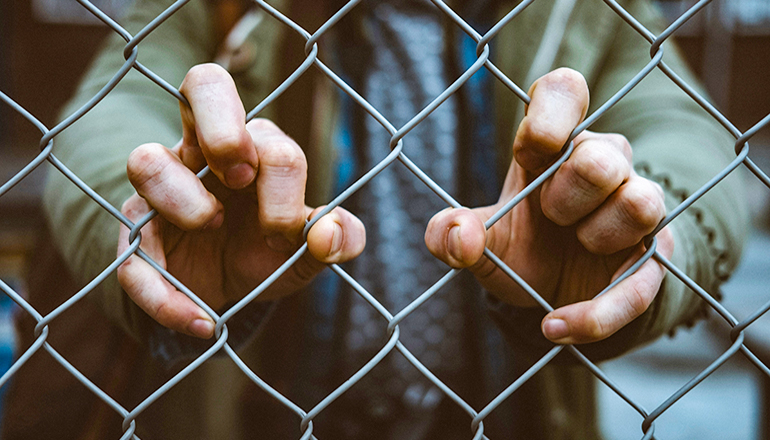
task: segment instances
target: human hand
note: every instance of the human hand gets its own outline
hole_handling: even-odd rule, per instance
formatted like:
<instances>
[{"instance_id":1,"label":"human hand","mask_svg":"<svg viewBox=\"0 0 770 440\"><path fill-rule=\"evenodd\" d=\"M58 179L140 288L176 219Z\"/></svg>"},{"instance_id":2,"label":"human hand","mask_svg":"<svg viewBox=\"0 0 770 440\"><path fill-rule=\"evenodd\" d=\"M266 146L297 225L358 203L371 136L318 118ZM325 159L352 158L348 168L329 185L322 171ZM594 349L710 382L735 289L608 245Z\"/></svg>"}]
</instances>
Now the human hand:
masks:
<instances>
[{"instance_id":1,"label":"human hand","mask_svg":"<svg viewBox=\"0 0 770 440\"><path fill-rule=\"evenodd\" d=\"M137 192L123 204L122 211L134 223L155 208L159 214L142 229L141 249L214 309L241 298L271 274L301 246L305 221L323 208L314 210L304 204L307 166L304 154L298 145L270 121L259 119L245 123L245 112L232 79L222 67L211 64L192 67L179 89L191 106L180 105L184 138L171 150L159 144L145 144L133 151L128 160L127 175ZM364 226L357 218L342 208L336 208L313 225L307 235L308 251L283 275L259 296L258 300L273 299L292 293L309 282L326 264L346 262L361 253L365 244ZM117 269L119 282L132 300L160 324L186 334L206 338L213 336L214 322L205 312L138 256L133 255ZM122 225L117 253L122 254L129 246L129 229ZM201 182L195 174L207 165L211 171Z\"/></svg>"},{"instance_id":2,"label":"human hand","mask_svg":"<svg viewBox=\"0 0 770 440\"><path fill-rule=\"evenodd\" d=\"M483 254L485 246L519 275L556 309L546 315L541 324L542 333L553 342L565 344L594 342L608 337L645 311L657 293L666 271L653 259L648 260L632 275L598 298L594 297L633 264L644 252L643 238L655 228L665 215L664 194L657 184L634 173L631 146L622 135L583 132L574 139L575 148L568 160L546 181L485 232L484 223L539 175L556 158L572 132L585 118L589 101L588 88L582 75L570 69L558 69L540 78L530 87L531 102L516 134L513 148L514 154L499 201L495 205L473 209L447 209L435 215L429 223L425 237L426 245L435 256L454 268L469 268L484 287L501 300L515 306L528 307L537 304L526 292ZM673 254L674 239L669 229L665 227L657 236L657 251L668 258Z\"/></svg>"}]
</instances>

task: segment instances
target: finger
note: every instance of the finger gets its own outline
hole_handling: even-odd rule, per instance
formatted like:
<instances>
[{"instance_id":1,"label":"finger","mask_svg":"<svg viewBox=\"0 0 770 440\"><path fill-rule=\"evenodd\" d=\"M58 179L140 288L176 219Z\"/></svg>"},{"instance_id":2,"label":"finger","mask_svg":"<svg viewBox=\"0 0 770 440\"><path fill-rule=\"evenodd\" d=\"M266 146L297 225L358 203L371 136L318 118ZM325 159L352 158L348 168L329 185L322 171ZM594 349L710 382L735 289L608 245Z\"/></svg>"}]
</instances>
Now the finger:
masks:
<instances>
[{"instance_id":1,"label":"finger","mask_svg":"<svg viewBox=\"0 0 770 440\"><path fill-rule=\"evenodd\" d=\"M201 149L196 145L193 147L186 143L184 137L178 141L178 142L171 150L182 162L185 166L194 172L197 173L207 165L206 159Z\"/></svg>"},{"instance_id":2,"label":"finger","mask_svg":"<svg viewBox=\"0 0 770 440\"><path fill-rule=\"evenodd\" d=\"M309 252L315 260L323 264L344 263L358 256L363 251L366 241L365 229L363 223L355 216L345 209L338 207L329 212L317 221L308 232L307 239ZM310 214L309 218L315 217L324 207L319 207Z\"/></svg>"},{"instance_id":3,"label":"finger","mask_svg":"<svg viewBox=\"0 0 770 440\"><path fill-rule=\"evenodd\" d=\"M632 168L630 145L623 136L590 133L586 132L575 138L576 147L568 160L560 166L556 173L542 185L540 197L541 208L546 217L557 224L564 226L573 224L596 209L630 176Z\"/></svg>"},{"instance_id":4,"label":"finger","mask_svg":"<svg viewBox=\"0 0 770 440\"><path fill-rule=\"evenodd\" d=\"M166 265L165 254L159 225L157 221L152 220L141 229L141 243L140 248L164 268ZM121 212L132 222L138 222L152 210L152 207L141 197L137 194L133 194L130 198L125 201L121 208ZM129 239L130 231L126 226L121 224L121 228L119 233L118 252L119 256L130 247Z\"/></svg>"},{"instance_id":5,"label":"finger","mask_svg":"<svg viewBox=\"0 0 770 440\"><path fill-rule=\"evenodd\" d=\"M162 325L182 333L203 338L210 338L214 331L214 321L203 310L166 280L148 263L134 254L125 261L117 270L119 283L132 300L152 318ZM156 218L142 228L141 243L140 248L163 268L166 264L162 235L160 228L160 219ZM136 221L150 211L150 207L139 195L134 195L124 203L122 211L130 220ZM130 232L128 228L121 224L119 239L118 254L124 252L129 246L128 240Z\"/></svg>"},{"instance_id":6,"label":"finger","mask_svg":"<svg viewBox=\"0 0 770 440\"><path fill-rule=\"evenodd\" d=\"M604 204L578 224L576 233L579 240L588 251L598 254L611 254L632 247L653 230L665 216L664 193L658 184L643 178L632 172L629 180L625 183L606 200Z\"/></svg>"},{"instance_id":7,"label":"finger","mask_svg":"<svg viewBox=\"0 0 770 440\"><path fill-rule=\"evenodd\" d=\"M258 158L250 137L245 127L245 112L233 80L227 71L215 64L203 64L192 67L181 84L180 91L188 100L190 107L180 104L180 109L183 125L183 141L180 150L180 156L190 168L195 170L200 164L200 154L195 150L200 149L211 170L220 180L232 189L240 189L252 182L256 176L258 165Z\"/></svg>"},{"instance_id":8,"label":"finger","mask_svg":"<svg viewBox=\"0 0 770 440\"><path fill-rule=\"evenodd\" d=\"M135 149L129 156L127 167L127 175L138 194L142 197L168 221L184 230L194 230L204 228L217 228L222 224L224 217L223 206L203 185L194 173L184 165L174 153L159 144L145 144Z\"/></svg>"},{"instance_id":9,"label":"finger","mask_svg":"<svg viewBox=\"0 0 770 440\"><path fill-rule=\"evenodd\" d=\"M330 264L347 262L358 256L363 251L366 240L364 225L360 220L349 212L341 208L335 208L317 221L308 232L307 239L308 251L292 265L290 270L282 276L260 296L261 300L273 300L283 297L289 292L293 292L309 283L313 278ZM320 207L313 210L307 208L308 214L307 218L312 220L324 207ZM286 249L287 254L293 252L297 249Z\"/></svg>"},{"instance_id":10,"label":"finger","mask_svg":"<svg viewBox=\"0 0 770 440\"><path fill-rule=\"evenodd\" d=\"M469 267L477 263L483 254L486 240L486 230L482 219L473 211L463 208L458 209L446 209L436 214L429 222L425 235L425 243L431 253L436 257L451 267L456 268L462 268Z\"/></svg>"},{"instance_id":11,"label":"finger","mask_svg":"<svg viewBox=\"0 0 770 440\"><path fill-rule=\"evenodd\" d=\"M543 334L550 340L559 344L577 344L598 341L610 336L647 310L657 294L666 271L662 265L652 258L646 262L633 274L603 295L591 300L568 305L555 310L544 317L541 327ZM670 259L673 252L673 237L667 227L658 234L658 252ZM616 273L615 277L619 276L645 252L641 244L638 249Z\"/></svg>"},{"instance_id":12,"label":"finger","mask_svg":"<svg viewBox=\"0 0 770 440\"><path fill-rule=\"evenodd\" d=\"M288 240L293 245L298 240L306 218L305 193L307 174L307 163L303 151L294 141L269 120L260 119L248 122L247 127L259 157L259 172L257 178L258 215L260 224L268 233L268 239L274 241Z\"/></svg>"},{"instance_id":13,"label":"finger","mask_svg":"<svg viewBox=\"0 0 770 440\"><path fill-rule=\"evenodd\" d=\"M526 170L532 171L547 165L563 147L572 132L585 116L588 108L589 94L586 82L581 74L571 69L561 68L547 74L536 81L530 89L531 100L526 113L517 131L513 148L516 162Z\"/></svg>"}]
</instances>

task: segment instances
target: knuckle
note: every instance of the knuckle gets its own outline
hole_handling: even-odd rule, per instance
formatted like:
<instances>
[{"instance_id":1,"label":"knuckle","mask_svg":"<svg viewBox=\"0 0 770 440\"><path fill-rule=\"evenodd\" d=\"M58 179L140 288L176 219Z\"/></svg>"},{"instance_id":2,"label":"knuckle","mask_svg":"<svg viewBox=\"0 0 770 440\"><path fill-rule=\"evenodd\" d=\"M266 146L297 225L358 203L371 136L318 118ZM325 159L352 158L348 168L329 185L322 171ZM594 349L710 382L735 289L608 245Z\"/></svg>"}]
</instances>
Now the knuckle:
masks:
<instances>
[{"instance_id":1,"label":"knuckle","mask_svg":"<svg viewBox=\"0 0 770 440\"><path fill-rule=\"evenodd\" d=\"M609 151L596 148L580 149L580 154L576 154L572 161L565 163L574 174L583 183L590 189L597 190L607 190L611 191L619 186L624 178L624 165L625 161L617 155Z\"/></svg>"},{"instance_id":2,"label":"knuckle","mask_svg":"<svg viewBox=\"0 0 770 440\"><path fill-rule=\"evenodd\" d=\"M136 194L134 194L125 201L123 203L121 206L121 213L130 217L130 215L129 214L133 213L135 209L134 207L136 202L134 200L136 196Z\"/></svg>"},{"instance_id":3,"label":"knuckle","mask_svg":"<svg viewBox=\"0 0 770 440\"><path fill-rule=\"evenodd\" d=\"M135 193L124 202L121 207L121 213L125 215L130 221L135 221L149 210L148 204L139 195Z\"/></svg>"},{"instance_id":4,"label":"knuckle","mask_svg":"<svg viewBox=\"0 0 770 440\"><path fill-rule=\"evenodd\" d=\"M577 234L578 240L586 250L593 254L606 254L609 243L602 234L597 234L592 230L587 229L583 224L578 227Z\"/></svg>"},{"instance_id":5,"label":"knuckle","mask_svg":"<svg viewBox=\"0 0 770 440\"><path fill-rule=\"evenodd\" d=\"M584 336L588 341L594 341L604 339L607 335L607 325L604 320L605 318L596 313L593 309L591 314L585 319Z\"/></svg>"},{"instance_id":6,"label":"knuckle","mask_svg":"<svg viewBox=\"0 0 770 440\"><path fill-rule=\"evenodd\" d=\"M631 159L632 157L632 148L630 143L624 135L616 133L606 133L607 140L610 144L614 145L626 158Z\"/></svg>"},{"instance_id":7,"label":"knuckle","mask_svg":"<svg viewBox=\"0 0 770 440\"><path fill-rule=\"evenodd\" d=\"M665 213L663 206L661 195L654 185L637 185L635 188L625 191L621 199L620 206L626 218L633 225L644 229L648 229L655 226L663 217Z\"/></svg>"},{"instance_id":8,"label":"knuckle","mask_svg":"<svg viewBox=\"0 0 770 440\"><path fill-rule=\"evenodd\" d=\"M246 124L247 128L256 131L282 132L278 126L272 121L268 119L264 118L255 118L250 121Z\"/></svg>"},{"instance_id":9,"label":"knuckle","mask_svg":"<svg viewBox=\"0 0 770 440\"><path fill-rule=\"evenodd\" d=\"M180 216L179 227L186 230L195 230L200 229L207 225L216 215L218 211L217 207L215 203L199 203L192 206L190 211Z\"/></svg>"},{"instance_id":10,"label":"knuckle","mask_svg":"<svg viewBox=\"0 0 770 440\"><path fill-rule=\"evenodd\" d=\"M297 170L307 170L307 164L304 154L297 144L287 137L284 139L276 139L266 142L259 155L260 165L278 169Z\"/></svg>"},{"instance_id":11,"label":"knuckle","mask_svg":"<svg viewBox=\"0 0 770 440\"><path fill-rule=\"evenodd\" d=\"M567 138L558 133L554 133L554 131L548 122L541 119L526 117L522 121L516 136L517 141L514 146L514 152L519 156L522 152L526 152L530 154L547 155L555 154L561 149Z\"/></svg>"},{"instance_id":12,"label":"knuckle","mask_svg":"<svg viewBox=\"0 0 770 440\"><path fill-rule=\"evenodd\" d=\"M540 196L540 207L544 215L550 220L560 226L567 226L574 223L579 219L575 212L575 208L566 204L562 193L553 190L548 180L542 188Z\"/></svg>"},{"instance_id":13,"label":"knuckle","mask_svg":"<svg viewBox=\"0 0 770 440\"><path fill-rule=\"evenodd\" d=\"M665 193L661 185L656 182L650 181L648 180L649 183L656 195L663 211L663 214L665 214L664 202L665 198Z\"/></svg>"},{"instance_id":14,"label":"knuckle","mask_svg":"<svg viewBox=\"0 0 770 440\"><path fill-rule=\"evenodd\" d=\"M214 63L205 63L196 65L189 69L183 82L187 87L194 87L211 82L213 78L218 78L224 76L229 76L226 70L222 67Z\"/></svg>"},{"instance_id":15,"label":"knuckle","mask_svg":"<svg viewBox=\"0 0 770 440\"><path fill-rule=\"evenodd\" d=\"M293 231L301 229L301 228L304 223L304 217L301 213L295 212L291 209L275 209L264 213L260 212L259 219L262 226L267 229L273 231Z\"/></svg>"},{"instance_id":16,"label":"knuckle","mask_svg":"<svg viewBox=\"0 0 770 440\"><path fill-rule=\"evenodd\" d=\"M152 317L159 323L170 328L174 322L176 317L173 309L167 306L166 302L161 301L154 305L149 308L151 309L149 312Z\"/></svg>"},{"instance_id":17,"label":"knuckle","mask_svg":"<svg viewBox=\"0 0 770 440\"><path fill-rule=\"evenodd\" d=\"M217 156L227 155L234 151L238 151L242 145L247 145L251 141L243 130L230 129L232 130L224 130L211 133L206 133L205 138L203 142L206 148L213 154Z\"/></svg>"},{"instance_id":18,"label":"knuckle","mask_svg":"<svg viewBox=\"0 0 770 440\"><path fill-rule=\"evenodd\" d=\"M588 95L588 85L583 75L574 69L563 67L554 70L541 78L541 84L557 90L571 93L578 96Z\"/></svg>"},{"instance_id":19,"label":"knuckle","mask_svg":"<svg viewBox=\"0 0 770 440\"><path fill-rule=\"evenodd\" d=\"M132 185L136 188L143 187L146 183L160 174L166 163L163 159L165 156L165 147L159 144L144 144L133 150L130 154L127 163L127 175Z\"/></svg>"},{"instance_id":20,"label":"knuckle","mask_svg":"<svg viewBox=\"0 0 770 440\"><path fill-rule=\"evenodd\" d=\"M640 285L638 284L632 284L626 292L626 293L623 297L626 304L626 310L628 314L626 318L626 322L629 322L639 316L647 310L650 301Z\"/></svg>"}]
</instances>

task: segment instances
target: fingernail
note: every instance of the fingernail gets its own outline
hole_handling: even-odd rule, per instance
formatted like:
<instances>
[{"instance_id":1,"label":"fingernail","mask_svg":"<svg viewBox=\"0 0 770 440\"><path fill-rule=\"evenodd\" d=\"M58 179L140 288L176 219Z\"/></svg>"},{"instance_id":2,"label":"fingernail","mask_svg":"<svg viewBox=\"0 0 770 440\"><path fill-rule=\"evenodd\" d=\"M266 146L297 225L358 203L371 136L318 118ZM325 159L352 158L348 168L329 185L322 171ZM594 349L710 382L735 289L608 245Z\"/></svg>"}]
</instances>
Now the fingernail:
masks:
<instances>
[{"instance_id":1,"label":"fingernail","mask_svg":"<svg viewBox=\"0 0 770 440\"><path fill-rule=\"evenodd\" d=\"M548 339L552 340L556 340L564 338L570 335L570 331L569 326L565 320L559 319L554 318L545 320L542 326L543 333Z\"/></svg>"},{"instance_id":2,"label":"fingernail","mask_svg":"<svg viewBox=\"0 0 770 440\"><path fill-rule=\"evenodd\" d=\"M212 321L204 319L199 318L190 323L187 329L189 333L198 337L206 339L210 338L213 334L215 325Z\"/></svg>"},{"instance_id":3,"label":"fingernail","mask_svg":"<svg viewBox=\"0 0 770 440\"><path fill-rule=\"evenodd\" d=\"M274 234L265 237L265 241L268 246L272 249L279 252L289 252L293 250L294 246L285 236L278 234Z\"/></svg>"},{"instance_id":4,"label":"fingernail","mask_svg":"<svg viewBox=\"0 0 770 440\"><path fill-rule=\"evenodd\" d=\"M340 225L334 222L331 248L330 251L330 257L341 251L343 234Z\"/></svg>"},{"instance_id":5,"label":"fingernail","mask_svg":"<svg viewBox=\"0 0 770 440\"><path fill-rule=\"evenodd\" d=\"M462 254L461 228L459 225L455 225L449 230L448 235L448 250L451 256L457 261L462 262L463 255Z\"/></svg>"},{"instance_id":6,"label":"fingernail","mask_svg":"<svg viewBox=\"0 0 770 440\"><path fill-rule=\"evenodd\" d=\"M234 166L227 170L224 175L226 183L231 189L239 189L244 187L250 183L254 179L256 174L254 169L249 163L242 163Z\"/></svg>"}]
</instances>

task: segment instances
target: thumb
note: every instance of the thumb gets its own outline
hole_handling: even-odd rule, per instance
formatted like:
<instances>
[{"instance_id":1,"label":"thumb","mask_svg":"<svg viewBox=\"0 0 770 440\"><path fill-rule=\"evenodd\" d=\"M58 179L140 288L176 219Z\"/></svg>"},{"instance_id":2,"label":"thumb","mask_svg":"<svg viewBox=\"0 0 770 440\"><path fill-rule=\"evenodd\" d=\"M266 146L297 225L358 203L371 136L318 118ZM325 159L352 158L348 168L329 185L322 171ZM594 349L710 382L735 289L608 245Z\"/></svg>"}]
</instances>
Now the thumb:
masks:
<instances>
[{"instance_id":1,"label":"thumb","mask_svg":"<svg viewBox=\"0 0 770 440\"><path fill-rule=\"evenodd\" d=\"M318 263L325 264L344 263L356 257L363 251L366 241L365 227L359 219L347 210L337 207L319 219L310 229L307 236L308 250L310 254ZM308 218L313 218L321 212L324 205L312 211Z\"/></svg>"},{"instance_id":2,"label":"thumb","mask_svg":"<svg viewBox=\"0 0 770 440\"><path fill-rule=\"evenodd\" d=\"M472 266L482 257L486 241L486 231L483 220L483 211L464 208L448 208L434 215L426 228L425 239L426 246L434 256L453 268L464 268Z\"/></svg>"},{"instance_id":3,"label":"thumb","mask_svg":"<svg viewBox=\"0 0 770 440\"><path fill-rule=\"evenodd\" d=\"M343 208L337 207L321 217L310 229L307 234L307 250L297 262L291 268L289 278L283 279L284 287L273 292L263 295L263 299L274 299L279 296L283 296L288 292L292 292L308 283L329 264L345 263L355 258L363 251L366 241L365 227L358 218ZM324 206L313 209L306 207L308 218L312 219L322 211Z\"/></svg>"}]
</instances>

